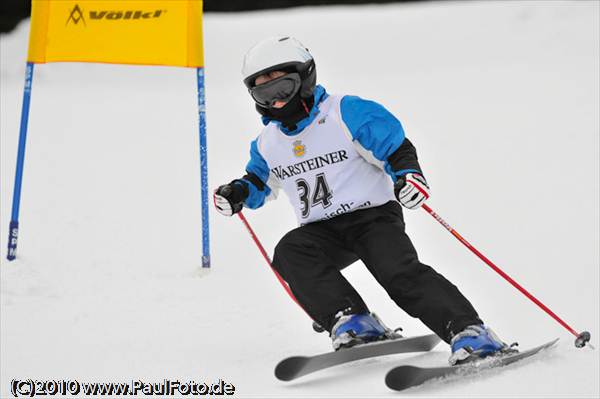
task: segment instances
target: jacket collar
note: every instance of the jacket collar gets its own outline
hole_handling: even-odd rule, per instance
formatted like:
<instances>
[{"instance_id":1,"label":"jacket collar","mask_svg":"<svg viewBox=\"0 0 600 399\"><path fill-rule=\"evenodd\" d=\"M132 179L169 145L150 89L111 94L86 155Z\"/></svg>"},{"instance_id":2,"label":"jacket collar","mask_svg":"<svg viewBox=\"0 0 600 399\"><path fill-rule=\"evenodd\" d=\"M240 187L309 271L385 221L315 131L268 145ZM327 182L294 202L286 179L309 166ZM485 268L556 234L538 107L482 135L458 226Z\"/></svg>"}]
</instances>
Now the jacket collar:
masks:
<instances>
[{"instance_id":1,"label":"jacket collar","mask_svg":"<svg viewBox=\"0 0 600 399\"><path fill-rule=\"evenodd\" d=\"M300 121L296 124L296 129L292 130L289 130L278 121L273 119L266 116L261 117L262 122L265 126L271 123L276 124L281 131L285 134L289 136L293 136L299 133L307 127L316 117L319 113L319 104L329 96L322 85L316 85L313 95L315 100L313 105L308 116Z\"/></svg>"}]
</instances>

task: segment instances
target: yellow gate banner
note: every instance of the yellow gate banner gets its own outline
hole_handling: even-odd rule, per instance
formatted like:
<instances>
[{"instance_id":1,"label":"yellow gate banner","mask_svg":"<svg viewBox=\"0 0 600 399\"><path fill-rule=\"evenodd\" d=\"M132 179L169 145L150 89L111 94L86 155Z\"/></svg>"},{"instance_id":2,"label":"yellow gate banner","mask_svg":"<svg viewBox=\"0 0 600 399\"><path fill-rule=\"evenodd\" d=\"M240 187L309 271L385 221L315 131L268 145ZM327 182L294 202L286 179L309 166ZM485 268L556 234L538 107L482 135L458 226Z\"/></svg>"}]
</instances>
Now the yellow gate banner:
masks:
<instances>
[{"instance_id":1,"label":"yellow gate banner","mask_svg":"<svg viewBox=\"0 0 600 399\"><path fill-rule=\"evenodd\" d=\"M32 5L28 61L36 63L57 62L88 62L199 67L203 66L202 11L203 0L32 0Z\"/></svg>"}]
</instances>

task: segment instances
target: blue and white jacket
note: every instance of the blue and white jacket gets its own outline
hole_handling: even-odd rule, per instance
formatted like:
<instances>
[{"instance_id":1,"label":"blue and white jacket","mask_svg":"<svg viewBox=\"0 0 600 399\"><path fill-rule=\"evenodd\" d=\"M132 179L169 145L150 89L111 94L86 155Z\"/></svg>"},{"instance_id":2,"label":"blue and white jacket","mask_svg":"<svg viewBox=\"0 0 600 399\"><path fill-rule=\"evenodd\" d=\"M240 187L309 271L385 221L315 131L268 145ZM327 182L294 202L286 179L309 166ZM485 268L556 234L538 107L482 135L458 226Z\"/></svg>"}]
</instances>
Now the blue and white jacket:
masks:
<instances>
[{"instance_id":1,"label":"blue and white jacket","mask_svg":"<svg viewBox=\"0 0 600 399\"><path fill-rule=\"evenodd\" d=\"M279 122L266 117L262 119L265 128L250 145L250 160L246 167L247 175L234 182L248 186L248 195L243 205L252 209L260 208L279 188L283 188L296 210L300 224L328 218L363 207L378 206L393 198L393 184L398 177L410 172L422 173L418 162L415 148L405 136L401 123L380 104L354 96L329 95L320 84L314 90L314 103L308 116L297 123L295 130L289 130ZM352 191L351 186L358 187Z\"/></svg>"}]
</instances>

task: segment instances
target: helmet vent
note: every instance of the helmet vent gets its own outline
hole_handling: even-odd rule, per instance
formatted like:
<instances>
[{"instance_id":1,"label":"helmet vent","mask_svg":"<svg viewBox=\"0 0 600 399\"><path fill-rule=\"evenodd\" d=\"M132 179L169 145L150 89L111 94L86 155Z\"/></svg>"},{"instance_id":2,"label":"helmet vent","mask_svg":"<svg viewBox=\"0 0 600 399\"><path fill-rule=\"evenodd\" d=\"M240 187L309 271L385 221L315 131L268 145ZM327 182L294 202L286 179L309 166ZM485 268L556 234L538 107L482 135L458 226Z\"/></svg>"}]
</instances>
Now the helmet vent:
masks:
<instances>
[{"instance_id":1,"label":"helmet vent","mask_svg":"<svg viewBox=\"0 0 600 399\"><path fill-rule=\"evenodd\" d=\"M284 37L278 40L280 42L284 41L289 39L289 35L288 37Z\"/></svg>"}]
</instances>

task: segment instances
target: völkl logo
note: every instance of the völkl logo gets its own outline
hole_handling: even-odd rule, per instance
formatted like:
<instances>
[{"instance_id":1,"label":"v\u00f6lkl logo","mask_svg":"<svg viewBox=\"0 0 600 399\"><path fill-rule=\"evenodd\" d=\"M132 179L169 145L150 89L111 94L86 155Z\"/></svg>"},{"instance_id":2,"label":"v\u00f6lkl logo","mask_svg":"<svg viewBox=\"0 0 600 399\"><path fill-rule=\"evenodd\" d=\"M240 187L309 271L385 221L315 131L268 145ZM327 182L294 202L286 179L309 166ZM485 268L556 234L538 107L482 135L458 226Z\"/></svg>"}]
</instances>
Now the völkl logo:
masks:
<instances>
[{"instance_id":1,"label":"v\u00f6lkl logo","mask_svg":"<svg viewBox=\"0 0 600 399\"><path fill-rule=\"evenodd\" d=\"M159 9L153 11L137 10L92 10L88 12L88 20L143 20L159 18L167 12L167 10ZM76 4L70 13L66 23L67 26L72 21L75 26L81 21L87 26L84 14L78 3Z\"/></svg>"}]
</instances>

